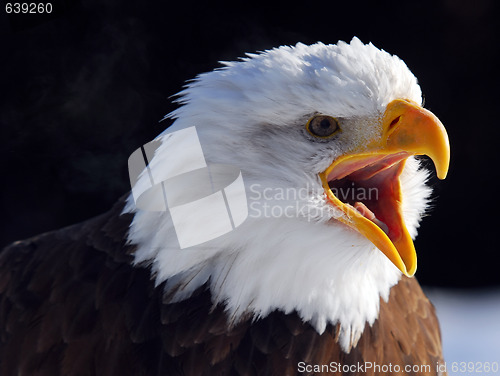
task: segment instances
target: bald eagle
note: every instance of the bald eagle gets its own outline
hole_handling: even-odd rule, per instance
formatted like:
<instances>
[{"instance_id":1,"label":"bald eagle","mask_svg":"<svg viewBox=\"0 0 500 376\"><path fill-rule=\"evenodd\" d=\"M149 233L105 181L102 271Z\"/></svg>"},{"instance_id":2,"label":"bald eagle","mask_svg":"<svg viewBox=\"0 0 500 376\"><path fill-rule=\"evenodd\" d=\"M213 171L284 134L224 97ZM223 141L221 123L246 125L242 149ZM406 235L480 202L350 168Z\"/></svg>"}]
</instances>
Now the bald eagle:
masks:
<instances>
[{"instance_id":1,"label":"bald eagle","mask_svg":"<svg viewBox=\"0 0 500 376\"><path fill-rule=\"evenodd\" d=\"M447 133L437 117L422 107L422 94L416 79L401 59L355 38L349 43L284 46L248 56L208 73L201 74L178 94L178 108L168 116L174 123L155 139L156 147L144 171L136 177L139 185L155 176L182 176L196 153L171 135L195 127L206 165L236 166L244 183L246 203L243 220L224 233L183 247L177 230L173 211L142 209L132 193L121 199L109 212L82 223L13 243L0 253L0 374L6 375L291 375L302 374L401 375L441 375L442 354L439 327L434 309L413 276L418 265L413 240L432 191L426 184L430 173L420 165L420 154L433 159L438 178L445 178L450 158ZM192 240L209 228L218 228L219 218L192 200L186 214L198 224L187 236ZM191 179L191 188L208 188L211 182ZM160 200L165 197L156 194L150 201Z\"/></svg>"}]
</instances>

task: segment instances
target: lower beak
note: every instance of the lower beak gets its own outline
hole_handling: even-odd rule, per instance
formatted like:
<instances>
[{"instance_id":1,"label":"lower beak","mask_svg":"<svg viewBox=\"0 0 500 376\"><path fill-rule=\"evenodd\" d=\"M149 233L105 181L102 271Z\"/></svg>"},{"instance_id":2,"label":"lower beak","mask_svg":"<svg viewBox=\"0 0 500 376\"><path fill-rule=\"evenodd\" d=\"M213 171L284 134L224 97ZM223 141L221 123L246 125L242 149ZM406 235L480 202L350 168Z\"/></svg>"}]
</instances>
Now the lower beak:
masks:
<instances>
[{"instance_id":1,"label":"lower beak","mask_svg":"<svg viewBox=\"0 0 500 376\"><path fill-rule=\"evenodd\" d=\"M382 135L381 139L355 152L338 157L320 176L325 192L330 203L342 212L339 220L361 233L383 252L402 273L408 276L413 276L417 267L417 259L414 244L403 220L400 176L407 158L414 155L427 155L433 160L438 178L443 179L447 176L450 156L449 140L445 128L435 115L412 102L398 99L388 104L382 119ZM342 201L339 191L343 187L353 187L378 190L376 197L365 197L358 201L354 200Z\"/></svg>"}]
</instances>

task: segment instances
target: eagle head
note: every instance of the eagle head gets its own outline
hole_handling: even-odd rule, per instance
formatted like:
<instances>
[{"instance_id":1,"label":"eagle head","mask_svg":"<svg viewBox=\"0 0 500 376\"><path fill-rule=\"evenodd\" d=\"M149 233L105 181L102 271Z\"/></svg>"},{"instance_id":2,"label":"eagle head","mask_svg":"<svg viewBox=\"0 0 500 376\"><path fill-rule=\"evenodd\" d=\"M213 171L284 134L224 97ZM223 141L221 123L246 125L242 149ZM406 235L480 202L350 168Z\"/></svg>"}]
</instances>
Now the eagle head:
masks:
<instances>
[{"instance_id":1,"label":"eagle head","mask_svg":"<svg viewBox=\"0 0 500 376\"><path fill-rule=\"evenodd\" d=\"M241 172L248 205L246 219L232 231L203 243L184 248L179 246L171 216L168 211L154 212L137 208L131 194L125 211L134 213L128 240L137 245L135 263L150 265L154 277L172 301L184 300L202 285L210 290L214 305L223 304L232 323L249 314L258 319L277 309L289 314L294 311L322 333L327 324L340 324L339 342L346 352L356 343L366 323L372 324L377 317L381 298L387 301L390 289L403 275L411 276L416 272L417 260L413 240L432 191L426 185L428 174L415 156L426 155L433 160L439 179L446 176L449 160L449 146L445 129L437 117L421 106L421 91L416 79L401 59L355 38L349 43L285 46L248 56L236 62L224 62L222 68L198 76L179 93L179 108L167 116L175 122L157 138L158 147L150 163L151 170L166 174L189 163L193 150L180 147L171 136L173 132L194 127L207 165L235 165ZM202 224L215 222L211 213L192 205L191 212ZM198 181L193 185L209 185L208 181Z\"/></svg>"}]
</instances>

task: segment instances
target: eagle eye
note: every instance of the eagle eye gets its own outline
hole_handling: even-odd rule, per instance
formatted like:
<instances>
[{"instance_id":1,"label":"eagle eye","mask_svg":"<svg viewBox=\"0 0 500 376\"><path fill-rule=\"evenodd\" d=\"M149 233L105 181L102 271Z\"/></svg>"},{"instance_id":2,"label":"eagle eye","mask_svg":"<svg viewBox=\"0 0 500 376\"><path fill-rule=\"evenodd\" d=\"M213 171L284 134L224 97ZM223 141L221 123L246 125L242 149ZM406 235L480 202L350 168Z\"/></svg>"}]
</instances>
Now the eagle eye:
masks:
<instances>
[{"instance_id":1,"label":"eagle eye","mask_svg":"<svg viewBox=\"0 0 500 376\"><path fill-rule=\"evenodd\" d=\"M323 138L327 138L335 134L340 128L337 120L331 116L323 115L316 115L309 120L306 125L306 128L309 133L316 137Z\"/></svg>"}]
</instances>

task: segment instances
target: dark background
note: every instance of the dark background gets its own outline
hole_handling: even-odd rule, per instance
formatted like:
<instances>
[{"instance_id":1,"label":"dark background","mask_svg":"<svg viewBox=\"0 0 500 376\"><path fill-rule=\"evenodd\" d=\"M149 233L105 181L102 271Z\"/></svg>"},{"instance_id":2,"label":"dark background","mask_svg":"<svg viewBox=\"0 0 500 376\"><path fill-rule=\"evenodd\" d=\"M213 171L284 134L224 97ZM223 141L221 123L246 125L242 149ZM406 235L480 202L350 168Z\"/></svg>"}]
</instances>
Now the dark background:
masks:
<instances>
[{"instance_id":1,"label":"dark background","mask_svg":"<svg viewBox=\"0 0 500 376\"><path fill-rule=\"evenodd\" d=\"M452 154L449 176L445 181L431 180L436 192L433 211L423 222L416 244L419 260L418 278L425 285L460 287L500 286L498 210L499 94L500 43L498 2L485 0L465 1L358 2L332 1L321 3L303 2L269 3L262 5L252 2L229 5L218 2L195 2L139 1L133 3L119 0L67 1L53 1L54 12L49 16L20 15L6 16L3 3L0 18L0 49L1 207L0 245L84 220L105 211L129 189L127 159L134 150L152 139L169 124L158 120L175 108L168 97L181 90L184 81L219 66L218 60L234 60L244 54L285 44L348 41L354 36L400 56L418 78L425 96L426 106L440 118L449 132Z\"/></svg>"}]
</instances>

